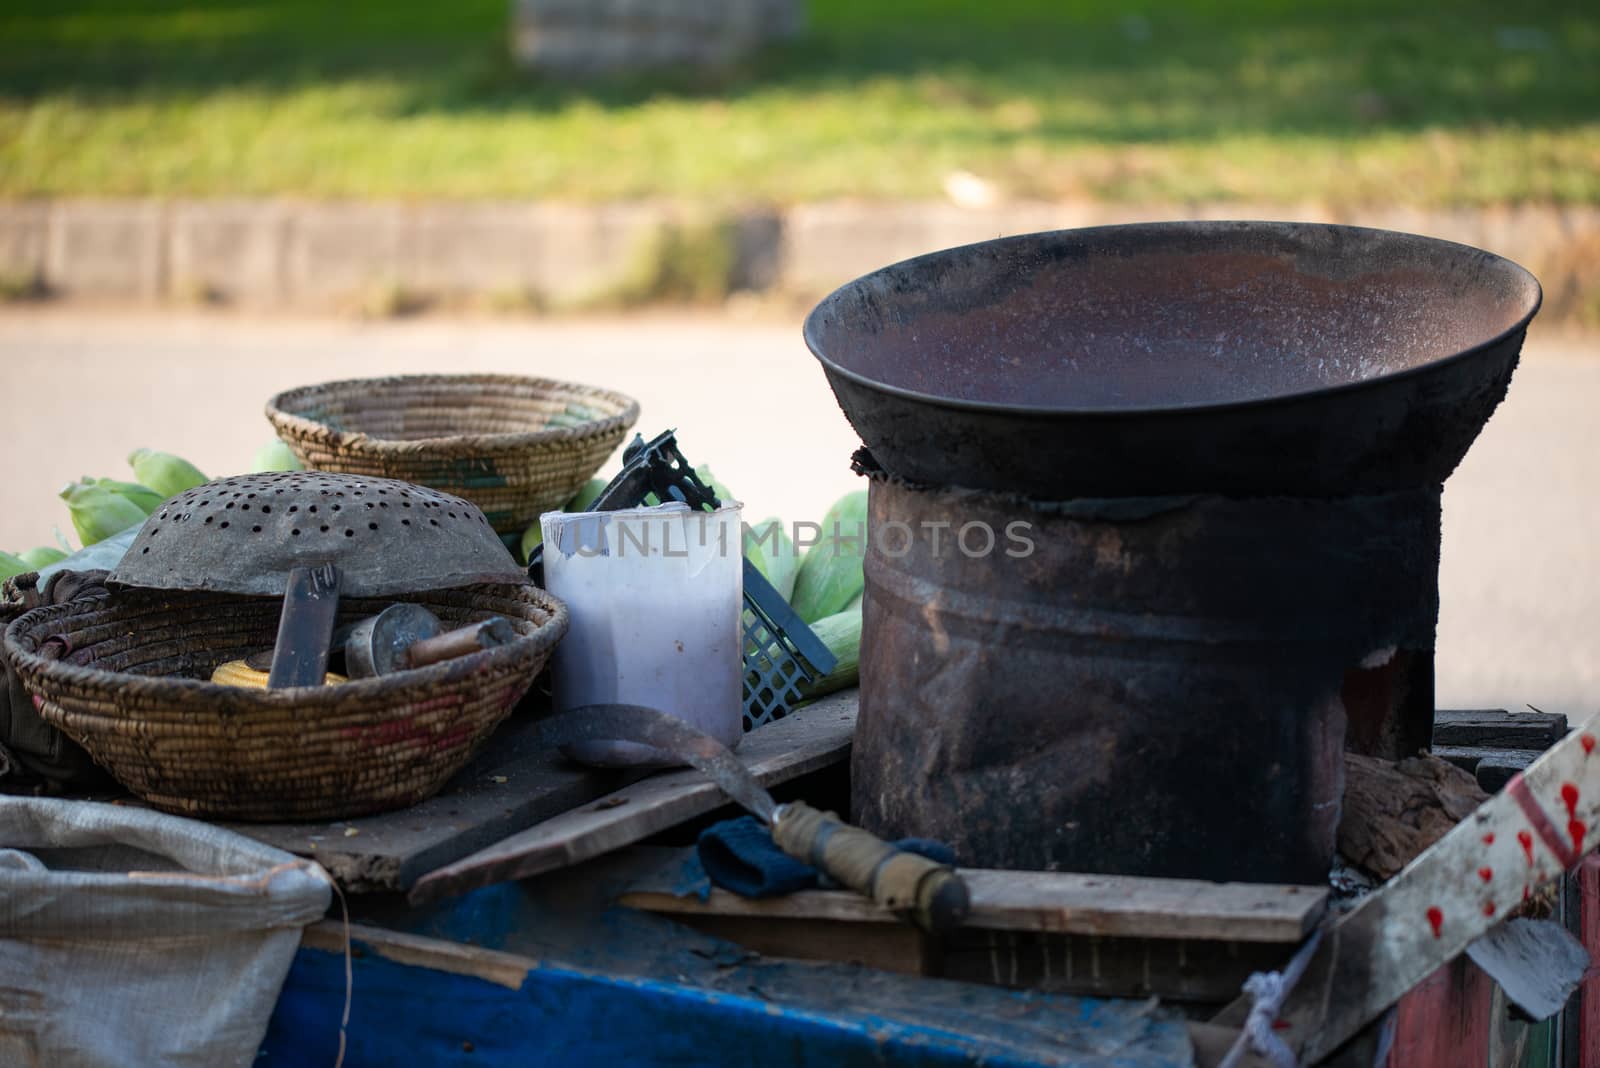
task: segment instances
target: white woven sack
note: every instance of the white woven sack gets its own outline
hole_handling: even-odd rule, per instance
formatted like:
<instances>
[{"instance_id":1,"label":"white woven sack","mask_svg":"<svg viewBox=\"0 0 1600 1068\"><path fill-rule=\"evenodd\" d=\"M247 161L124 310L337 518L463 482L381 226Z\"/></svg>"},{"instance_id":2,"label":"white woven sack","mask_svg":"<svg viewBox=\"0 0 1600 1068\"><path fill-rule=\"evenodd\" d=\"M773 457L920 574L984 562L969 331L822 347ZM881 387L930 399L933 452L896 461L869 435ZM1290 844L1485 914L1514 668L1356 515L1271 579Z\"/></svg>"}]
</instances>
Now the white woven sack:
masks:
<instances>
[{"instance_id":1,"label":"white woven sack","mask_svg":"<svg viewBox=\"0 0 1600 1068\"><path fill-rule=\"evenodd\" d=\"M304 926L322 918L330 902L332 882L319 865L208 824L131 807L48 799L0 797L0 1065L42 1065L60 1068L143 1065L220 1067L253 1063Z\"/></svg>"}]
</instances>

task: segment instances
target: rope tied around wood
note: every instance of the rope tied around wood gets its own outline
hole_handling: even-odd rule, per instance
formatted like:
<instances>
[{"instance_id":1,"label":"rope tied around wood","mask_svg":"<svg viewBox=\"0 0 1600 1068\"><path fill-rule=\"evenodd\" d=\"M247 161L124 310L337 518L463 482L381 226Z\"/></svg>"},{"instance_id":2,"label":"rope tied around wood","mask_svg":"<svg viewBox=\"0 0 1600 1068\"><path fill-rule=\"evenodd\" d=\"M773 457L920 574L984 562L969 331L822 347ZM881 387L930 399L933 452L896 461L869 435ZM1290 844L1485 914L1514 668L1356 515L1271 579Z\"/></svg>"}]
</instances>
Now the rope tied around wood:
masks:
<instances>
[{"instance_id":1,"label":"rope tied around wood","mask_svg":"<svg viewBox=\"0 0 1600 1068\"><path fill-rule=\"evenodd\" d=\"M1313 933L1281 972L1253 972L1243 984L1243 991L1253 1002L1240 1034L1218 1068L1237 1068L1248 1048L1267 1059L1277 1068L1297 1068L1298 1060L1293 1050L1275 1031L1274 1026L1285 1001L1303 974L1322 939L1323 931L1319 929Z\"/></svg>"}]
</instances>

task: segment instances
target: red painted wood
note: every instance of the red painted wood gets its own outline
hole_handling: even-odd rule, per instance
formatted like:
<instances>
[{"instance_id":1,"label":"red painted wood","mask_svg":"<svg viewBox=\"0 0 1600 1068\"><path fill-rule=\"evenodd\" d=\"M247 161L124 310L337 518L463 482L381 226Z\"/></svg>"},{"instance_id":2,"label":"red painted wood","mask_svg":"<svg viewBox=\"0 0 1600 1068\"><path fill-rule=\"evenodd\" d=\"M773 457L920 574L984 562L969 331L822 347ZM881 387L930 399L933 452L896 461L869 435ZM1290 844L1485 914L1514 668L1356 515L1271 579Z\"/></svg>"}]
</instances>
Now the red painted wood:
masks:
<instances>
[{"instance_id":1,"label":"red painted wood","mask_svg":"<svg viewBox=\"0 0 1600 1068\"><path fill-rule=\"evenodd\" d=\"M1592 960L1600 960L1600 855L1590 855L1583 860L1578 869L1580 905L1579 910L1580 937ZM1580 1068L1600 1068L1600 976L1591 976L1582 982L1579 1020L1578 1061Z\"/></svg>"},{"instance_id":2,"label":"red painted wood","mask_svg":"<svg viewBox=\"0 0 1600 1068\"><path fill-rule=\"evenodd\" d=\"M1394 1042L1388 1064L1389 1068L1482 1068L1488 1064L1493 981L1464 955L1439 969L1405 995L1398 1003Z\"/></svg>"}]
</instances>

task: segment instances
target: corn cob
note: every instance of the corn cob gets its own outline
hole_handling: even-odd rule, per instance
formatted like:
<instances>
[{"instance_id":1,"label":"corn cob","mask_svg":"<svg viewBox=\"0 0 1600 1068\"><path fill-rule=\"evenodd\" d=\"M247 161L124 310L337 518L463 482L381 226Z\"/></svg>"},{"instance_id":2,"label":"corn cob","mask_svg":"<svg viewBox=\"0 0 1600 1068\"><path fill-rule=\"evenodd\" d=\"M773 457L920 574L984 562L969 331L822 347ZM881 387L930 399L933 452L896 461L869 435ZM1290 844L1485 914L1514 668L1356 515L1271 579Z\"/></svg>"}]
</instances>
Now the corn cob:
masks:
<instances>
[{"instance_id":1,"label":"corn cob","mask_svg":"<svg viewBox=\"0 0 1600 1068\"><path fill-rule=\"evenodd\" d=\"M288 445L280 439L276 439L255 451L250 469L252 473L304 470L303 465Z\"/></svg>"},{"instance_id":2,"label":"corn cob","mask_svg":"<svg viewBox=\"0 0 1600 1068\"><path fill-rule=\"evenodd\" d=\"M772 516L749 528L744 539L745 554L786 600L792 596L800 563L800 556L781 519Z\"/></svg>"},{"instance_id":3,"label":"corn cob","mask_svg":"<svg viewBox=\"0 0 1600 1068\"><path fill-rule=\"evenodd\" d=\"M146 518L146 512L131 500L97 483L86 481L70 484L61 491L60 496L67 502L73 526L84 546L94 544L130 527L142 524Z\"/></svg>"},{"instance_id":4,"label":"corn cob","mask_svg":"<svg viewBox=\"0 0 1600 1068\"><path fill-rule=\"evenodd\" d=\"M838 499L824 518L819 542L808 550L801 562L796 576L791 605L801 618L810 623L842 611L864 588L863 564L865 552L867 495L866 491L858 491Z\"/></svg>"},{"instance_id":5,"label":"corn cob","mask_svg":"<svg viewBox=\"0 0 1600 1068\"><path fill-rule=\"evenodd\" d=\"M145 449L137 449L127 458L139 482L155 491L165 499L176 495L208 481L207 477L192 464L172 454Z\"/></svg>"},{"instance_id":6,"label":"corn cob","mask_svg":"<svg viewBox=\"0 0 1600 1068\"><path fill-rule=\"evenodd\" d=\"M81 481L110 491L130 501L140 508L147 516L152 513L167 499L149 487L142 484L108 479L100 479L85 477Z\"/></svg>"},{"instance_id":7,"label":"corn cob","mask_svg":"<svg viewBox=\"0 0 1600 1068\"><path fill-rule=\"evenodd\" d=\"M837 656L835 666L828 674L800 687L801 694L807 698L814 698L858 684L862 622L861 608L857 607L821 619L811 625L812 632Z\"/></svg>"}]
</instances>

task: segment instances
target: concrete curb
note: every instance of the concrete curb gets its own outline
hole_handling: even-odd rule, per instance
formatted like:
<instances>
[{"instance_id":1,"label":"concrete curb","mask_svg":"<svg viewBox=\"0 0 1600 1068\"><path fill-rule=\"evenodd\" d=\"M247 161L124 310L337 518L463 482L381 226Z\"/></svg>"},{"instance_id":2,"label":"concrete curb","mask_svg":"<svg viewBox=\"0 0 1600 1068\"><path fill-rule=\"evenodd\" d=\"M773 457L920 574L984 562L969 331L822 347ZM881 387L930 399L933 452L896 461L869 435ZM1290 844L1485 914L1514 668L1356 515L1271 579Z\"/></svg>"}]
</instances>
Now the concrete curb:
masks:
<instances>
[{"instance_id":1,"label":"concrete curb","mask_svg":"<svg viewBox=\"0 0 1600 1068\"><path fill-rule=\"evenodd\" d=\"M143 301L226 301L248 305L315 309L342 306L382 286L421 298L512 298L533 304L582 302L622 287L668 228L716 225L730 242L728 290L820 293L874 268L924 252L1008 234L1163 219L1286 219L1346 223L1423 233L1487 249L1522 263L1542 279L1549 318L1595 318L1600 311L1600 206L1519 206L1478 210L1423 210L1399 207L1344 211L1313 205L1273 205L1236 202L1193 204L1016 203L971 210L943 202L828 202L716 215L689 206L644 202L590 205L516 202L330 202L283 200L60 199L0 201L0 277L13 292L35 286L60 297Z\"/></svg>"}]
</instances>

